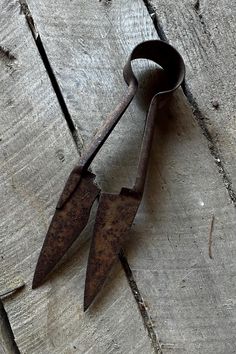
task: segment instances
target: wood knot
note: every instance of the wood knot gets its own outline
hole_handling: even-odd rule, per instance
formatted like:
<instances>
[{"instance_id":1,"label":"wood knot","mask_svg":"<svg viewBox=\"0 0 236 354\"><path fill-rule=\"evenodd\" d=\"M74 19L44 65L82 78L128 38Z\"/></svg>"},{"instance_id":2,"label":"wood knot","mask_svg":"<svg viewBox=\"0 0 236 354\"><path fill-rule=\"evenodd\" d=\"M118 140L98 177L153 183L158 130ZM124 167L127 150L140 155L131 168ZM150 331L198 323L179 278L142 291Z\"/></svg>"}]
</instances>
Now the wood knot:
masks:
<instances>
[{"instance_id":1,"label":"wood knot","mask_svg":"<svg viewBox=\"0 0 236 354\"><path fill-rule=\"evenodd\" d=\"M8 61L12 61L16 60L15 54L14 56L9 49L5 47L0 45L0 59L6 60Z\"/></svg>"}]
</instances>

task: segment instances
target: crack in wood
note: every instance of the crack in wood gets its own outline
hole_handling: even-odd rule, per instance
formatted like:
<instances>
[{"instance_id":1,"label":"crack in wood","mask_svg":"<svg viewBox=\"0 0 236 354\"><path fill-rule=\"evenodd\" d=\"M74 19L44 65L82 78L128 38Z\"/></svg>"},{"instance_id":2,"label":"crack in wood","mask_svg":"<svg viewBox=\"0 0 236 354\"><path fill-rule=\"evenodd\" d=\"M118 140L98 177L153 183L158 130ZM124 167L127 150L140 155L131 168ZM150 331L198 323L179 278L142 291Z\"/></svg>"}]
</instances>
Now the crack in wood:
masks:
<instances>
[{"instance_id":1,"label":"crack in wood","mask_svg":"<svg viewBox=\"0 0 236 354\"><path fill-rule=\"evenodd\" d=\"M203 134L206 138L208 142L208 146L211 154L213 157L216 164L218 168L218 172L221 174L223 181L224 185L228 192L228 195L236 208L236 193L232 186L232 182L222 162L223 158L222 158L216 145L214 139L210 133L205 122L206 118L199 108L197 103L190 89L185 80L182 86L183 91L192 109L194 116L202 130ZM167 37L158 19L157 15L154 16L150 15L157 10L152 4L150 4L148 0L143 0L146 7L153 22L155 28L160 39L164 41L169 42ZM197 13L200 8L200 3L194 6ZM219 104L216 109L219 109Z\"/></svg>"},{"instance_id":2,"label":"crack in wood","mask_svg":"<svg viewBox=\"0 0 236 354\"><path fill-rule=\"evenodd\" d=\"M200 2L201 1L197 0L196 1L194 5L194 9L198 12L200 9Z\"/></svg>"},{"instance_id":3,"label":"crack in wood","mask_svg":"<svg viewBox=\"0 0 236 354\"><path fill-rule=\"evenodd\" d=\"M158 35L160 39L166 42L168 42L166 35L161 25L157 15L156 14L156 8L151 4L150 4L148 0L143 0L144 4L145 5L150 16L152 20L154 27L155 28Z\"/></svg>"},{"instance_id":4,"label":"crack in wood","mask_svg":"<svg viewBox=\"0 0 236 354\"><path fill-rule=\"evenodd\" d=\"M18 282L11 284L3 291L0 292L0 300L5 299L7 297L11 296L21 290L25 287L25 282L21 280L18 280Z\"/></svg>"},{"instance_id":5,"label":"crack in wood","mask_svg":"<svg viewBox=\"0 0 236 354\"><path fill-rule=\"evenodd\" d=\"M2 353L1 348L3 351L3 353L8 352L12 354L20 354L19 348L18 347L15 341L14 335L8 318L7 312L6 312L2 302L0 299L0 328L0 334L5 340L4 339L5 344L0 342L0 352Z\"/></svg>"},{"instance_id":6,"label":"crack in wood","mask_svg":"<svg viewBox=\"0 0 236 354\"><path fill-rule=\"evenodd\" d=\"M199 19L202 26L203 33L207 36L208 39L215 48L216 48L215 44L212 38L210 31L208 29L204 19L203 15L200 11L200 0L197 0L194 5L194 9Z\"/></svg>"},{"instance_id":7,"label":"crack in wood","mask_svg":"<svg viewBox=\"0 0 236 354\"><path fill-rule=\"evenodd\" d=\"M55 75L51 65L44 46L39 33L36 28L35 22L32 15L27 3L25 0L19 0L21 8L21 12L25 15L27 23L30 29L39 53L42 60L45 68L50 80L52 86L57 98L63 114L67 123L69 129L78 151L82 151L81 150L84 144L83 145L83 140L79 133L77 128L72 118L67 106L63 95Z\"/></svg>"},{"instance_id":8,"label":"crack in wood","mask_svg":"<svg viewBox=\"0 0 236 354\"><path fill-rule=\"evenodd\" d=\"M223 159L219 152L219 151L215 143L214 139L210 133L205 122L206 118L203 114L199 108L197 103L192 94L186 82L185 82L183 87L183 91L191 106L193 111L193 113L208 142L208 146L211 154L213 157L216 164L218 168L218 172L221 174L225 188L227 189L229 196L235 207L236 207L236 194L232 186L232 182L225 168L223 163Z\"/></svg>"},{"instance_id":9,"label":"crack in wood","mask_svg":"<svg viewBox=\"0 0 236 354\"><path fill-rule=\"evenodd\" d=\"M38 33L36 29L35 23L32 16L27 3L25 0L19 0L19 1L21 8L21 14L23 13L25 15L26 19L31 31L34 38L36 40L38 36Z\"/></svg>"},{"instance_id":10,"label":"crack in wood","mask_svg":"<svg viewBox=\"0 0 236 354\"><path fill-rule=\"evenodd\" d=\"M139 309L145 327L151 340L151 341L154 351L155 354L162 354L162 345L158 339L156 334L154 330L154 327L152 322L151 317L148 312L144 301L139 290L136 282L133 276L133 274L123 250L121 250L119 254L119 258L127 278L129 284Z\"/></svg>"}]
</instances>

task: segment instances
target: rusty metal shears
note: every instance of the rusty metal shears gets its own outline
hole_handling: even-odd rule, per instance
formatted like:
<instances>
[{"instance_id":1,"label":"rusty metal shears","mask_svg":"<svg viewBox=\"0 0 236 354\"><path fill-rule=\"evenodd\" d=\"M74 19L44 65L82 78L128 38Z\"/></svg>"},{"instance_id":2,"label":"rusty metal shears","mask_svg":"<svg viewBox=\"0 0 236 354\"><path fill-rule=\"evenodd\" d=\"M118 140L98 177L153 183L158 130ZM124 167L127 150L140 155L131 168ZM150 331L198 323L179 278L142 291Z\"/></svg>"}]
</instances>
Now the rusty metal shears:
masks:
<instances>
[{"instance_id":1,"label":"rusty metal shears","mask_svg":"<svg viewBox=\"0 0 236 354\"><path fill-rule=\"evenodd\" d=\"M151 146L157 108L184 82L185 68L183 60L179 53L171 46L164 41L155 40L139 43L132 52L123 70L124 78L128 86L128 92L114 110L108 117L97 133L88 147L81 156L79 163L72 171L67 181L58 203L43 245L37 264L34 276L32 288L36 288L43 283L46 278L82 231L87 224L91 208L95 200L99 195L99 203L97 212L87 268L84 298L84 310L86 310L93 301L105 281L110 270L113 265L131 227L142 198ZM95 175L88 170L92 161L122 116L137 92L138 82L133 72L131 64L132 60L143 58L152 60L164 69L166 76L166 89L155 94L151 101L147 115L140 154L136 180L133 188L122 188L119 194L103 193L95 182Z\"/></svg>"}]
</instances>

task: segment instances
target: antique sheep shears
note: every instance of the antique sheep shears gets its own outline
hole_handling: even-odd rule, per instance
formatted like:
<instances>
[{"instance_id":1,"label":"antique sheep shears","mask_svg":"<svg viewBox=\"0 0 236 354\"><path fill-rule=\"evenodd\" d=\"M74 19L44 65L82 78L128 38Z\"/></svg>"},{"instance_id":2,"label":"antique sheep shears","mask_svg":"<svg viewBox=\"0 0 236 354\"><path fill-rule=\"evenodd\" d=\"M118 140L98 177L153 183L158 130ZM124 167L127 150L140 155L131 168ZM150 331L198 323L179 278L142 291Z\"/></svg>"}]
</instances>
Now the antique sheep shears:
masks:
<instances>
[{"instance_id":1,"label":"antique sheep shears","mask_svg":"<svg viewBox=\"0 0 236 354\"><path fill-rule=\"evenodd\" d=\"M152 40L141 43L134 48L123 70L124 78L128 86L127 93L112 113L108 117L80 158L79 164L73 169L67 181L58 203L41 251L35 271L32 288L35 288L42 284L46 278L82 231L87 224L91 208L95 200L99 195L99 201L87 268L84 299L84 311L89 307L104 283L111 268L114 263L131 227L141 201L143 194L157 110L166 100L184 81L185 69L183 60L179 53L171 46L163 41ZM136 180L133 188L121 188L120 194L103 193L95 182L95 175L88 170L92 161L122 116L137 92L138 82L132 70L131 62L136 59L149 59L162 67L166 75L165 90L159 90L152 99L147 114L139 160Z\"/></svg>"}]
</instances>

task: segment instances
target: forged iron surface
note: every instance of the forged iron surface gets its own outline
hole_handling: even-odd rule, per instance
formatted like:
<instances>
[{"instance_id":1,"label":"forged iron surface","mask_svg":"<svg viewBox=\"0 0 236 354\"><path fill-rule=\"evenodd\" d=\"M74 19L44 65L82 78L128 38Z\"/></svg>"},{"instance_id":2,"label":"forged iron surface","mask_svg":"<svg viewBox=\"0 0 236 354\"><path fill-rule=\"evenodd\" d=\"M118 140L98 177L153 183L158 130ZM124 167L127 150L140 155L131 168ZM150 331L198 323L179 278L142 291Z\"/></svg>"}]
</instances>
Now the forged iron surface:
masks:
<instances>
[{"instance_id":1,"label":"forged iron surface","mask_svg":"<svg viewBox=\"0 0 236 354\"><path fill-rule=\"evenodd\" d=\"M140 153L136 180L133 188L122 188L119 194L102 193L99 202L89 257L86 278L84 300L84 309L86 310L95 298L106 279L128 234L138 209L143 194L153 134L156 116L158 108L165 103L170 95L180 86L184 79L185 69L182 58L174 48L165 42L154 40L141 43L134 48L123 70L124 78L128 86L128 91L114 110L108 117L82 155L78 165L72 170L58 204L39 257L35 272L33 283L34 288L41 284L48 274L52 270L87 224L91 207L100 192L99 188L94 181L95 175L91 174L87 169L131 102L138 88L138 83L131 66L132 60L143 58L151 60L162 67L166 75L165 90L161 89L158 82L157 92L152 99L148 110Z\"/></svg>"},{"instance_id":2,"label":"forged iron surface","mask_svg":"<svg viewBox=\"0 0 236 354\"><path fill-rule=\"evenodd\" d=\"M87 309L101 288L112 266L116 260L121 247L127 236L127 232L131 226L138 209L141 199L139 195L130 190L122 189L119 195L106 193L102 193L100 197L98 210L97 212L94 230L94 235L92 241L88 263L85 287L84 306L84 310Z\"/></svg>"},{"instance_id":3,"label":"forged iron surface","mask_svg":"<svg viewBox=\"0 0 236 354\"><path fill-rule=\"evenodd\" d=\"M32 287L35 288L40 285L48 274L56 265L84 228L86 225L89 217L90 211L94 201L99 194L100 190L94 182L95 175L87 171L80 178L80 182L76 188L70 196L70 202L66 203L62 206L58 208L58 205L52 220L48 231L39 257L34 276ZM70 180L71 182L72 174L71 176Z\"/></svg>"}]
</instances>

